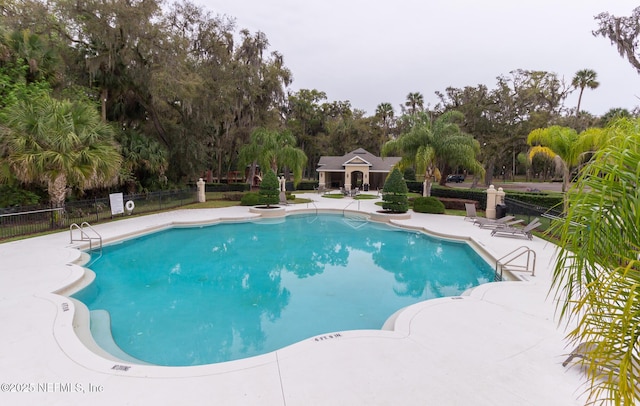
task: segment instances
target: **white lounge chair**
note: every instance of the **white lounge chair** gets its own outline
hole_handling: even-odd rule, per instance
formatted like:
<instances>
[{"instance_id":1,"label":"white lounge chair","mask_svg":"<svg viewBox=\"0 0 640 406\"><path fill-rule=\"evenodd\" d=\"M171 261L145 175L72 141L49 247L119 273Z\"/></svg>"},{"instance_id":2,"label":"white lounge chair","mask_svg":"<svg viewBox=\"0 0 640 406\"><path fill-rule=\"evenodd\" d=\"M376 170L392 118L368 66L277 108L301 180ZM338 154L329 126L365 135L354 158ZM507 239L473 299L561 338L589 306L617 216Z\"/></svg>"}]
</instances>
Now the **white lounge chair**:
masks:
<instances>
[{"instance_id":1,"label":"white lounge chair","mask_svg":"<svg viewBox=\"0 0 640 406\"><path fill-rule=\"evenodd\" d=\"M479 218L476 211L476 207L474 203L465 203L466 215L464 219L466 221L468 220L473 221Z\"/></svg>"},{"instance_id":2,"label":"white lounge chair","mask_svg":"<svg viewBox=\"0 0 640 406\"><path fill-rule=\"evenodd\" d=\"M563 362L562 366L567 366L574 358L587 359L587 354L592 351L597 345L596 343L586 342L582 342L569 354L567 359Z\"/></svg>"},{"instance_id":3,"label":"white lounge chair","mask_svg":"<svg viewBox=\"0 0 640 406\"><path fill-rule=\"evenodd\" d=\"M621 379L620 372L620 360L606 354L604 358L598 350L599 343L595 342L581 342L568 356L562 364L565 368L569 363L585 366L589 368L595 368L596 375L613 373L616 379ZM631 384L635 383L636 387L636 391L640 391L640 381L637 380L637 377L640 372L640 364L636 359L632 359L626 369L628 374L628 380ZM580 360L574 361L575 357Z\"/></svg>"},{"instance_id":4,"label":"white lounge chair","mask_svg":"<svg viewBox=\"0 0 640 406\"><path fill-rule=\"evenodd\" d=\"M532 241L533 235L532 230L536 228L541 225L541 224L538 218L536 218L530 223L522 228L512 226L496 228L491 232L491 236L521 237L525 237Z\"/></svg>"},{"instance_id":5,"label":"white lounge chair","mask_svg":"<svg viewBox=\"0 0 640 406\"><path fill-rule=\"evenodd\" d=\"M496 228L513 226L517 224L521 223L525 220L520 219L514 220L516 218L513 216L506 216L499 219L488 219L480 217L475 220L473 225L477 225L481 228L486 229L494 229Z\"/></svg>"}]
</instances>

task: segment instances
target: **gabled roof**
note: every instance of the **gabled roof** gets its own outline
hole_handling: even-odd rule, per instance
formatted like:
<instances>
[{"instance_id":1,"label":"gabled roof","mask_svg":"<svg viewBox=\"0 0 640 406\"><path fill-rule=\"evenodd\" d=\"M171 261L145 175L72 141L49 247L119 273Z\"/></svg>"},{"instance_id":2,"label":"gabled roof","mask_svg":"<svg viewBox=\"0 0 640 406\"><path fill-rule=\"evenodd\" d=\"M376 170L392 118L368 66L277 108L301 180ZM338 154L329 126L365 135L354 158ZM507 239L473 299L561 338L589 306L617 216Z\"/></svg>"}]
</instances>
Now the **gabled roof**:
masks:
<instances>
[{"instance_id":1,"label":"gabled roof","mask_svg":"<svg viewBox=\"0 0 640 406\"><path fill-rule=\"evenodd\" d=\"M361 165L372 166L372 164L362 157L360 156L355 156L351 158L346 162L342 165L348 165L346 164L353 165Z\"/></svg>"},{"instance_id":2,"label":"gabled roof","mask_svg":"<svg viewBox=\"0 0 640 406\"><path fill-rule=\"evenodd\" d=\"M342 156L322 156L319 161L317 171L332 172L337 172L344 171L346 165L357 165L368 166L370 172L390 172L394 165L400 161L401 157L388 157L382 158L374 155L362 148L359 148Z\"/></svg>"}]
</instances>

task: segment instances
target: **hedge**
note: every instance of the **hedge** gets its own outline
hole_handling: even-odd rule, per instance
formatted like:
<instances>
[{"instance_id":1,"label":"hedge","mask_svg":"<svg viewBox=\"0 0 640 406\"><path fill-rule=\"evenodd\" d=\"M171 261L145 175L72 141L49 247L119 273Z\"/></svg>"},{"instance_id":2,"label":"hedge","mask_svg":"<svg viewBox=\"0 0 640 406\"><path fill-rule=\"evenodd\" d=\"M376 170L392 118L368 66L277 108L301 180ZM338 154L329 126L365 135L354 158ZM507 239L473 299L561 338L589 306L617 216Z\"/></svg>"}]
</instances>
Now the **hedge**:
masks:
<instances>
[{"instance_id":1,"label":"hedge","mask_svg":"<svg viewBox=\"0 0 640 406\"><path fill-rule=\"evenodd\" d=\"M563 199L563 195L559 193L521 192L515 192L507 191L505 197L513 199L532 205L548 208L555 208L562 207ZM471 200L478 202L478 206L482 208L486 207L486 190L482 189L467 189L444 187L434 184L431 191L431 196L443 198ZM422 193L422 182L418 182L406 181L409 191L416 193Z\"/></svg>"},{"instance_id":2,"label":"hedge","mask_svg":"<svg viewBox=\"0 0 640 406\"><path fill-rule=\"evenodd\" d=\"M458 210L465 211L466 209L465 203L469 203L474 204L478 210L479 209L484 210L484 207L480 207L477 201L465 199L453 198L447 198L439 197L438 200L444 205L445 209L452 210Z\"/></svg>"},{"instance_id":3,"label":"hedge","mask_svg":"<svg viewBox=\"0 0 640 406\"><path fill-rule=\"evenodd\" d=\"M441 201L434 197L419 197L413 200L413 210L418 213L445 214L445 206Z\"/></svg>"},{"instance_id":4,"label":"hedge","mask_svg":"<svg viewBox=\"0 0 640 406\"><path fill-rule=\"evenodd\" d=\"M296 188L296 190L314 190L318 188L319 181L318 183L317 179L316 181L312 181L308 180L306 181L304 180L299 182Z\"/></svg>"},{"instance_id":5,"label":"hedge","mask_svg":"<svg viewBox=\"0 0 640 406\"><path fill-rule=\"evenodd\" d=\"M412 180L414 181L406 180L407 187L409 192L418 193L422 193L423 182Z\"/></svg>"},{"instance_id":6,"label":"hedge","mask_svg":"<svg viewBox=\"0 0 640 406\"><path fill-rule=\"evenodd\" d=\"M205 185L205 192L229 192L231 191L236 192L244 192L250 190L250 185L247 183L233 183L229 184L225 183L209 183Z\"/></svg>"},{"instance_id":7,"label":"hedge","mask_svg":"<svg viewBox=\"0 0 640 406\"><path fill-rule=\"evenodd\" d=\"M259 193L255 192L251 192L244 194L241 199L241 205L244 206L253 206L257 205L261 203L261 197Z\"/></svg>"},{"instance_id":8,"label":"hedge","mask_svg":"<svg viewBox=\"0 0 640 406\"><path fill-rule=\"evenodd\" d=\"M435 197L458 199L477 201L480 207L486 207L486 203L487 197L486 191L482 189L468 189L450 188L438 186L433 185L431 192L431 195Z\"/></svg>"},{"instance_id":9,"label":"hedge","mask_svg":"<svg viewBox=\"0 0 640 406\"><path fill-rule=\"evenodd\" d=\"M541 193L529 193L507 192L506 197L513 199L533 205L538 206L557 209L558 208L562 208L563 202L563 195L558 193L549 194Z\"/></svg>"}]
</instances>

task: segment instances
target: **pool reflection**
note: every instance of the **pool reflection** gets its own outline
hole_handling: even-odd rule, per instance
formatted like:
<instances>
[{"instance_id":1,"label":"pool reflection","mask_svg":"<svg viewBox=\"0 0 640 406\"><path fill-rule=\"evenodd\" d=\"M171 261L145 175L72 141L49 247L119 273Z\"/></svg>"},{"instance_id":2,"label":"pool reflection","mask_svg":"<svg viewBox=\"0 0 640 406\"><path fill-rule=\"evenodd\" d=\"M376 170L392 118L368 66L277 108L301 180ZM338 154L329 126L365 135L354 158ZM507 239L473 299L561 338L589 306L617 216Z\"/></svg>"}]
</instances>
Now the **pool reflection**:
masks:
<instances>
[{"instance_id":1,"label":"pool reflection","mask_svg":"<svg viewBox=\"0 0 640 406\"><path fill-rule=\"evenodd\" d=\"M341 216L291 216L282 224L261 223L221 224L209 227L171 229L105 248L102 258L92 265L97 276L94 284L75 295L91 309L103 309L111 313L113 339L127 353L141 360L160 365L195 365L221 362L266 353L315 335L342 330L380 328L386 319L398 309L428 298L459 294L470 287L489 281L492 270L465 244L438 240L425 235L361 222L355 227Z\"/></svg>"}]
</instances>

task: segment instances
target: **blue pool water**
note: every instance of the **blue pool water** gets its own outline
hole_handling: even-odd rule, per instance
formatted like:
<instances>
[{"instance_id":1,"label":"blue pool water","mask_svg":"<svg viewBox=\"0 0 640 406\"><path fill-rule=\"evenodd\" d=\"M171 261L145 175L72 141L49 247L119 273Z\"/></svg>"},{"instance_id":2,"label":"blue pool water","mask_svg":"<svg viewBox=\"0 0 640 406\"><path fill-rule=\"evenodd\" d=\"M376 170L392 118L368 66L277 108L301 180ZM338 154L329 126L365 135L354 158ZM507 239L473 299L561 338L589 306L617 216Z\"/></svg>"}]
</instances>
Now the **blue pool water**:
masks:
<instances>
[{"instance_id":1,"label":"blue pool water","mask_svg":"<svg viewBox=\"0 0 640 406\"><path fill-rule=\"evenodd\" d=\"M104 248L102 257L90 266L97 276L92 284L74 296L93 310L106 310L110 313L112 335L119 347L133 357L156 365L179 366L208 364L244 358L269 352L319 334L358 329L380 329L388 317L401 308L427 299L458 295L467 289L493 280L493 269L466 244L433 238L424 234L336 215L298 215L279 222L263 221L166 230Z\"/></svg>"}]
</instances>

